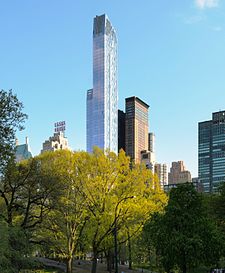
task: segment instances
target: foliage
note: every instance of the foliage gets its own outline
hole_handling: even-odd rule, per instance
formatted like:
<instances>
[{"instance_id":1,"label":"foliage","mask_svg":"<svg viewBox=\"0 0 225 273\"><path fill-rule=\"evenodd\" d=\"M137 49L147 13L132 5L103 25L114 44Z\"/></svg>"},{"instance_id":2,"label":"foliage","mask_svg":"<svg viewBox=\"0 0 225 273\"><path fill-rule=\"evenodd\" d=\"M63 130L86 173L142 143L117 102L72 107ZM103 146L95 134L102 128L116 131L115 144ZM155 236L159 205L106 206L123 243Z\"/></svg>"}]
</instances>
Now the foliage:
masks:
<instances>
[{"instance_id":1,"label":"foliage","mask_svg":"<svg viewBox=\"0 0 225 273\"><path fill-rule=\"evenodd\" d=\"M13 94L11 89L9 92L2 90L0 92L0 137L1 135L0 142L0 169L2 169L5 165L8 160L13 154L14 149L15 145L15 134L17 129L22 130L24 121L28 116L22 113L23 105L18 99L16 95Z\"/></svg>"},{"instance_id":2,"label":"foliage","mask_svg":"<svg viewBox=\"0 0 225 273\"><path fill-rule=\"evenodd\" d=\"M49 168L50 161L47 162L43 160L43 157L38 157L16 164L12 159L8 164L4 172L0 182L0 189L1 205L0 216L11 226L19 226L24 229L33 229L42 222L44 215L48 212L50 208L48 199L53 192L56 182L53 169Z\"/></svg>"},{"instance_id":3,"label":"foliage","mask_svg":"<svg viewBox=\"0 0 225 273\"><path fill-rule=\"evenodd\" d=\"M18 227L13 227L8 226L3 220L0 224L0 238L1 242L0 249L0 272L4 272L9 273L17 272L22 268L28 268L32 266L33 264L31 259L27 256L30 252L30 246L28 241L28 237L24 231L24 230Z\"/></svg>"},{"instance_id":4,"label":"foliage","mask_svg":"<svg viewBox=\"0 0 225 273\"><path fill-rule=\"evenodd\" d=\"M13 159L9 161L2 175L0 182L0 217L2 220L2 225L4 228L4 241L7 246L7 250L4 254L5 260L5 266L7 269L7 262L10 266L10 270L15 270L12 272L18 272L19 269L25 267L30 266L31 259L27 258L27 256L31 250L31 242L34 242L35 232L45 216L50 210L49 198L53 191L56 184L54 178L53 174L48 173L44 163L40 158L36 158L16 164Z\"/></svg>"},{"instance_id":5,"label":"foliage","mask_svg":"<svg viewBox=\"0 0 225 273\"><path fill-rule=\"evenodd\" d=\"M161 262L167 272L176 267L180 268L183 273L190 272L191 269L196 267L201 264L215 264L221 256L223 247L222 235L210 219L206 215L201 196L196 191L192 185L185 184L171 190L168 204L163 214L156 214L145 227L144 232L148 234L152 239L157 251L161 258Z\"/></svg>"},{"instance_id":6,"label":"foliage","mask_svg":"<svg viewBox=\"0 0 225 273\"><path fill-rule=\"evenodd\" d=\"M222 183L219 189L218 193L207 196L208 195L204 196L204 199L207 205L208 210L211 217L216 221L218 225L223 231L225 234L225 183Z\"/></svg>"},{"instance_id":7,"label":"foliage","mask_svg":"<svg viewBox=\"0 0 225 273\"><path fill-rule=\"evenodd\" d=\"M87 206L90 216L86 230L91 243L94 257L93 261L96 261L99 253L108 248L112 247L114 234L117 233L118 237L118 243L121 244L125 242L131 237L138 234L142 227L144 222L148 219L150 214L155 211L160 210L166 202L166 196L160 189L155 182L151 173L143 166L137 165L130 169L130 161L122 150L117 157L114 153L107 151L104 154L102 150L96 148L89 157L90 163L86 165L86 177L82 183L83 193L86 199ZM92 273L96 271L95 264L93 263Z\"/></svg>"},{"instance_id":8,"label":"foliage","mask_svg":"<svg viewBox=\"0 0 225 273\"><path fill-rule=\"evenodd\" d=\"M0 248L0 272L9 271L10 269L9 251L9 239L7 225L5 222L1 221L0 222L0 243L1 241Z\"/></svg>"},{"instance_id":9,"label":"foliage","mask_svg":"<svg viewBox=\"0 0 225 273\"><path fill-rule=\"evenodd\" d=\"M54 174L57 178L58 187L55 189L55 193L49 200L50 203L54 204L53 208L45 218L45 221L43 222L41 231L38 236L48 243L49 252L54 252L55 255L67 261L67 272L72 272L72 265L73 255L77 253L78 245L81 239L82 232L87 220L87 216L84 196L79 192L81 191L80 184L81 175L82 171L85 167L85 161L86 153L80 152L74 153L66 150L53 153L46 153L42 156L48 158L47 161L51 158L53 162L55 171Z\"/></svg>"},{"instance_id":10,"label":"foliage","mask_svg":"<svg viewBox=\"0 0 225 273\"><path fill-rule=\"evenodd\" d=\"M148 233L142 231L139 235L132 240L133 249L132 247L132 253L134 265L139 268L142 268L151 269L153 272L157 266L156 261L157 263L157 257L155 252L155 248Z\"/></svg>"},{"instance_id":11,"label":"foliage","mask_svg":"<svg viewBox=\"0 0 225 273\"><path fill-rule=\"evenodd\" d=\"M114 243L114 236L116 231L119 245L129 241L140 233L143 225L153 212L162 210L167 201L165 194L161 191L158 183L149 171L143 166L137 165L130 168L130 161L122 150L118 156L114 153L96 148L92 155L85 152L73 152L69 151L47 152L36 157L17 164L12 160L8 162L0 183L0 215L11 231L16 230L19 237L24 239L25 243L40 245L42 249L67 261L67 272L72 272L72 260L75 255L79 255L79 251L93 251L93 272L96 272L97 258L101 252L110 250ZM9 248L11 253L15 252L14 258L17 256L17 241L14 239L14 248ZM8 242L15 237L12 233L9 237ZM30 249L22 245L27 254ZM10 263L13 257L9 255Z\"/></svg>"}]
</instances>

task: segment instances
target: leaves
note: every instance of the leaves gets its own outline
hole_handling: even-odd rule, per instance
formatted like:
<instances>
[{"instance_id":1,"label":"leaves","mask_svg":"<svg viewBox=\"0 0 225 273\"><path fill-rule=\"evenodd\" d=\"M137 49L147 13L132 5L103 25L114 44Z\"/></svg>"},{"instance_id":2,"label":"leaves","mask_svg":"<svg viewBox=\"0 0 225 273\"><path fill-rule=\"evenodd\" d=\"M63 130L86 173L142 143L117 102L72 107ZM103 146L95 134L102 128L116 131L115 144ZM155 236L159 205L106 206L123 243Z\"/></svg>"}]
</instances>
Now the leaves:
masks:
<instances>
[{"instance_id":1,"label":"leaves","mask_svg":"<svg viewBox=\"0 0 225 273\"><path fill-rule=\"evenodd\" d=\"M27 115L22 112L23 104L18 100L17 96L13 94L11 89L9 92L2 90L0 92L0 136L1 134L0 143L0 167L3 168L10 157L13 156L13 153L15 145L15 134L17 129L20 130L24 129L23 124L27 117Z\"/></svg>"},{"instance_id":2,"label":"leaves","mask_svg":"<svg viewBox=\"0 0 225 273\"><path fill-rule=\"evenodd\" d=\"M145 227L144 231L151 239L156 248L157 253L160 255L162 264L167 272L177 266L184 272L189 272L191 268L195 268L202 263L205 264L215 263L221 256L221 251L223 247L222 243L219 238L222 238L221 234L214 224L210 220L207 216L201 195L197 193L193 186L189 184L185 184L171 190L169 201L164 213L160 214L155 214Z\"/></svg>"},{"instance_id":3,"label":"leaves","mask_svg":"<svg viewBox=\"0 0 225 273\"><path fill-rule=\"evenodd\" d=\"M2 178L0 188L1 199L0 208L0 214L10 226L29 230L29 242L44 244L48 253L54 252L58 257L65 258L68 262L68 268L72 268L72 257L80 251L90 251L90 246L96 258L100 253L113 247L113 235L116 227L118 236L118 243L120 244L137 235L141 230L145 222L153 212L161 210L168 200L161 190L151 172L141 165L134 166L130 170L130 161L122 150L118 156L109 151L104 152L96 147L93 154L82 152L61 151L44 153L32 159L26 160L16 165L14 161L9 162Z\"/></svg>"}]
</instances>

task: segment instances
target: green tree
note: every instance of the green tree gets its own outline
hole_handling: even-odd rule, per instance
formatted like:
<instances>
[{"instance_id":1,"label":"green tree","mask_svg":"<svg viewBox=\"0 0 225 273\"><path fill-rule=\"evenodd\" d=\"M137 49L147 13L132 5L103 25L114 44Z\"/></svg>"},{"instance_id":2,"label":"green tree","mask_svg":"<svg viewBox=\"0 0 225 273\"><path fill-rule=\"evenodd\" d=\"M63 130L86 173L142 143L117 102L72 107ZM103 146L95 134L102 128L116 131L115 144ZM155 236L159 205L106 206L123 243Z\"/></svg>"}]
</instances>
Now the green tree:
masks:
<instances>
[{"instance_id":1,"label":"green tree","mask_svg":"<svg viewBox=\"0 0 225 273\"><path fill-rule=\"evenodd\" d=\"M221 234L211 220L206 215L201 195L197 193L192 184L185 184L171 190L168 204L163 214L157 214L149 221L144 230L152 239L158 253L161 257L161 261L166 271L168 272L172 269L177 267L184 273L189 272L194 268L201 264L215 264L222 255L223 244Z\"/></svg>"},{"instance_id":2,"label":"green tree","mask_svg":"<svg viewBox=\"0 0 225 273\"><path fill-rule=\"evenodd\" d=\"M9 247L9 237L7 225L4 221L0 220L0 243L1 241L0 248L0 272L9 272L10 270Z\"/></svg>"},{"instance_id":3,"label":"green tree","mask_svg":"<svg viewBox=\"0 0 225 273\"><path fill-rule=\"evenodd\" d=\"M50 160L43 161L41 157L38 157L16 164L13 159L10 160L4 169L0 182L0 217L6 229L5 229L8 247L8 253L6 256L11 268L12 272L18 272L20 268L28 265L28 260L26 258L30 251L32 243L37 243L35 236L36 231L40 225L43 219L50 210L52 205L49 202L50 195L54 193L55 185L57 188L57 183L52 169L47 169L50 164Z\"/></svg>"},{"instance_id":4,"label":"green tree","mask_svg":"<svg viewBox=\"0 0 225 273\"><path fill-rule=\"evenodd\" d=\"M23 104L18 100L17 96L12 93L12 90L7 91L1 90L0 93L0 137L1 135L0 142L0 171L4 167L9 158L13 156L15 145L15 134L17 129L22 130L24 121L28 116L22 112Z\"/></svg>"},{"instance_id":5,"label":"green tree","mask_svg":"<svg viewBox=\"0 0 225 273\"><path fill-rule=\"evenodd\" d=\"M210 215L210 217L216 221L218 225L223 231L225 234L225 183L222 183L220 187L219 188L218 193L207 195L204 196L204 200L206 201L209 215Z\"/></svg>"},{"instance_id":6,"label":"green tree","mask_svg":"<svg viewBox=\"0 0 225 273\"><path fill-rule=\"evenodd\" d=\"M46 170L47 166L49 169L50 161L48 157L44 162L43 157L37 157L32 159L15 164L14 160L10 160L4 172L0 182L0 189L1 205L0 216L6 221L9 226L19 226L24 229L29 229L31 230L41 223L45 215L50 209L48 197L54 192L54 187L57 185L54 173L52 169Z\"/></svg>"},{"instance_id":7,"label":"green tree","mask_svg":"<svg viewBox=\"0 0 225 273\"><path fill-rule=\"evenodd\" d=\"M38 234L44 241L48 243L48 247L56 256L66 260L68 273L72 273L73 257L77 252L79 243L80 243L83 230L88 218L84 196L82 194L82 190L80 181L83 172L86 167L86 158L89 154L82 152L74 152L62 150L62 151L48 153L48 158L51 156L55 171L54 175L57 176L58 186L55 190L55 194L48 200L54 205L52 210L45 218L45 220L42 224L41 233Z\"/></svg>"}]
</instances>

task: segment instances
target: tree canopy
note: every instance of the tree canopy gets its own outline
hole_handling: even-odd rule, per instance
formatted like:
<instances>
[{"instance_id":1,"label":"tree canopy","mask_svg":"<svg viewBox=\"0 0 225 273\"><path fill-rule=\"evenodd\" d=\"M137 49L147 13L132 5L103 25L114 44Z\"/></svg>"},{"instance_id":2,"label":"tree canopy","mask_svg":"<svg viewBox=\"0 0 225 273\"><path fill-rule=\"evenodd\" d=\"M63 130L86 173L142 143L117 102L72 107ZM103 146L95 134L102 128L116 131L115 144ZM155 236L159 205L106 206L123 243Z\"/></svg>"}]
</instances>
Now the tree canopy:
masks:
<instances>
[{"instance_id":1,"label":"tree canopy","mask_svg":"<svg viewBox=\"0 0 225 273\"><path fill-rule=\"evenodd\" d=\"M8 158L12 156L14 151L15 143L15 134L17 129L22 131L24 122L27 117L27 115L22 112L23 105L18 99L16 95L12 93L12 90L7 91L1 90L0 93L0 137L1 135L0 142L0 166L1 168L5 165Z\"/></svg>"},{"instance_id":2,"label":"tree canopy","mask_svg":"<svg viewBox=\"0 0 225 273\"><path fill-rule=\"evenodd\" d=\"M165 194L154 184L152 174L142 166L135 166L130 170L130 161L122 150L118 155L108 151L104 152L96 147L91 155L85 152L79 152L61 151L47 154L53 159L48 161L48 168L50 164L54 164L54 174L57 178L58 187L55 190L55 196L50 199L54 206L50 213L45 218L42 225L42 231L43 239L48 241L55 254L67 260L67 272L72 272L72 258L85 245L90 247L86 251L92 251L93 255L93 265L92 272L96 272L97 260L99 254L113 247L113 238L116 227L117 231L119 244L128 240L128 236L127 231L129 226L129 236L134 236L142 227L144 223L149 217L150 213L162 209L167 200Z\"/></svg>"},{"instance_id":3,"label":"tree canopy","mask_svg":"<svg viewBox=\"0 0 225 273\"><path fill-rule=\"evenodd\" d=\"M201 195L197 193L192 184L185 184L171 190L168 203L163 214L157 214L149 221L144 230L151 237L156 248L157 253L160 255L162 264L166 271L167 272L177 267L184 273L188 272L200 264L212 264L217 262L221 256L223 251L223 242L221 241L222 235L220 232L206 214Z\"/></svg>"}]
</instances>

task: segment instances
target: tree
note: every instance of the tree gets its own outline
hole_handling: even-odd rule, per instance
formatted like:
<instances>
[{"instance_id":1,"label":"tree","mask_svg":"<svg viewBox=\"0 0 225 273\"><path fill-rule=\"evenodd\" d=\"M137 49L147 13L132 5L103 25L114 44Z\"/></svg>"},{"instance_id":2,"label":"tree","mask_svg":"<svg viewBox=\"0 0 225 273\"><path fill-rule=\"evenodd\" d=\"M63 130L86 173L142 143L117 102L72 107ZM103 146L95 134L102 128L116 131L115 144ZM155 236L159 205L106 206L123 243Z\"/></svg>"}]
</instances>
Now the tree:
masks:
<instances>
[{"instance_id":1,"label":"tree","mask_svg":"<svg viewBox=\"0 0 225 273\"><path fill-rule=\"evenodd\" d=\"M222 183L220 187L219 188L218 193L207 195L204 196L204 200L206 201L208 210L211 217L216 221L218 225L223 231L225 234L225 183Z\"/></svg>"},{"instance_id":2,"label":"tree","mask_svg":"<svg viewBox=\"0 0 225 273\"><path fill-rule=\"evenodd\" d=\"M9 272L10 270L11 264L10 266L9 252L9 245L8 240L9 242L8 230L7 225L4 221L0 220L0 242L1 240L0 249L0 272Z\"/></svg>"},{"instance_id":3,"label":"tree","mask_svg":"<svg viewBox=\"0 0 225 273\"><path fill-rule=\"evenodd\" d=\"M1 205L0 216L6 221L9 226L19 226L22 228L31 230L36 228L42 221L44 217L50 209L49 200L50 195L54 193L54 188L57 184L56 176L54 174L54 169L48 167L52 164L49 157L40 156L22 162L17 165L12 158L8 163L0 182L0 191Z\"/></svg>"},{"instance_id":4,"label":"tree","mask_svg":"<svg viewBox=\"0 0 225 273\"><path fill-rule=\"evenodd\" d=\"M201 195L197 193L192 184L185 184L171 190L169 198L169 201L164 214L156 214L146 225L144 230L152 239L158 253L161 257L161 261L167 273L171 271L170 270L177 267L184 273L189 272L194 268L201 264L215 264L221 256L223 247L221 233L207 216L205 212Z\"/></svg>"},{"instance_id":5,"label":"tree","mask_svg":"<svg viewBox=\"0 0 225 273\"><path fill-rule=\"evenodd\" d=\"M54 174L57 178L58 186L55 190L55 194L49 199L50 203L54 204L53 208L49 214L45 217L45 221L42 223L42 227L39 236L48 244L48 248L58 257L65 259L67 264L67 273L72 273L73 257L77 252L79 243L80 243L83 230L88 218L84 196L82 194L82 189L80 185L81 176L86 167L86 158L89 154L82 152L74 152L62 150L62 151L48 153L48 157L52 157L52 166L50 166L56 170Z\"/></svg>"},{"instance_id":6,"label":"tree","mask_svg":"<svg viewBox=\"0 0 225 273\"><path fill-rule=\"evenodd\" d=\"M0 171L4 167L9 158L13 155L15 146L15 134L17 129L21 130L24 129L23 124L28 115L22 113L23 105L18 99L17 96L12 93L12 90L7 91L1 90L0 93L0 137L1 135L0 142Z\"/></svg>"},{"instance_id":7,"label":"tree","mask_svg":"<svg viewBox=\"0 0 225 273\"><path fill-rule=\"evenodd\" d=\"M107 151L104 152L97 147L89 157L90 163L86 165L85 174L83 171L84 178L82 184L83 193L86 200L87 208L90 214L86 231L91 242L93 255L93 260L92 273L96 273L97 259L99 254L114 244L113 239L117 245L125 242L140 230L145 220L149 217L150 213L158 209L162 205L163 201L158 196L156 199L156 189L150 171L143 166L137 165L130 169L130 160L122 150L117 157L114 153ZM115 253L115 266L117 266L117 253ZM117 247L115 247L115 252L117 251ZM129 233L127 232L129 226Z\"/></svg>"},{"instance_id":8,"label":"tree","mask_svg":"<svg viewBox=\"0 0 225 273\"><path fill-rule=\"evenodd\" d=\"M105 155L102 150L95 148L93 154L89 155L85 171L83 172L82 189L82 193L86 201L87 208L89 213L89 220L86 228L86 232L91 244L93 254L92 273L96 272L98 254L103 252L105 248L109 244L108 240L112 240L112 236L115 224L115 219L118 215L115 216L117 203L121 202L114 193L116 191L118 180L122 170L126 171L127 167L129 168L129 163L126 158L122 159L119 155L118 159L114 153L107 151ZM133 194L126 192L123 198L127 197ZM123 200L129 201L129 198Z\"/></svg>"},{"instance_id":9,"label":"tree","mask_svg":"<svg viewBox=\"0 0 225 273\"><path fill-rule=\"evenodd\" d=\"M120 245L133 237L139 232L151 213L162 207L166 197L159 189L150 172L143 166L137 165L130 169L130 161L123 151L117 155L108 151L104 152L96 148L92 155L85 152L72 152L68 151L48 152L34 158L15 164L14 160L9 161L4 171L0 185L0 215L9 228L9 246L10 252L16 255L10 255L11 263L14 257L18 256L20 239L28 243L28 247L23 244L23 251L29 251L30 243L45 244L50 251L67 261L67 273L72 272L72 263L74 255L78 253L78 247L85 241L91 245L94 258L92 272L96 272L97 260L99 254L110 249L114 245L113 240ZM15 263L18 271L23 262ZM25 257L27 253L23 253L17 258Z\"/></svg>"},{"instance_id":10,"label":"tree","mask_svg":"<svg viewBox=\"0 0 225 273\"><path fill-rule=\"evenodd\" d=\"M28 265L26 258L30 251L31 243L38 243L35 239L35 233L44 218L51 208L49 201L50 195L54 193L54 188L57 187L57 182L54 175L54 170L48 168L51 162L48 157L47 161L41 156L16 164L13 158L8 162L4 169L0 182L0 218L4 224L8 247L8 253L6 256L11 268L12 272L18 272L20 268Z\"/></svg>"},{"instance_id":11,"label":"tree","mask_svg":"<svg viewBox=\"0 0 225 273\"><path fill-rule=\"evenodd\" d=\"M119 221L120 225L120 229L118 231L118 241L119 245L125 243L127 244L128 250L128 255L129 269L132 269L133 258L133 254L135 255L133 248L133 244L135 243L135 239L140 235L143 227L146 221L151 218L151 216L153 213L162 211L167 203L167 197L160 187L159 182L157 176L153 175L151 171L147 170L144 166L136 164L132 168L127 178L127 185L124 186L130 191L133 191L135 196L134 200L131 200L131 205L129 208L129 214L126 213L126 217L122 217Z\"/></svg>"}]
</instances>

